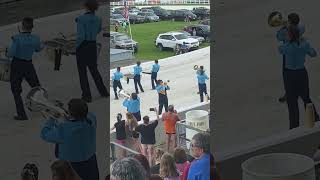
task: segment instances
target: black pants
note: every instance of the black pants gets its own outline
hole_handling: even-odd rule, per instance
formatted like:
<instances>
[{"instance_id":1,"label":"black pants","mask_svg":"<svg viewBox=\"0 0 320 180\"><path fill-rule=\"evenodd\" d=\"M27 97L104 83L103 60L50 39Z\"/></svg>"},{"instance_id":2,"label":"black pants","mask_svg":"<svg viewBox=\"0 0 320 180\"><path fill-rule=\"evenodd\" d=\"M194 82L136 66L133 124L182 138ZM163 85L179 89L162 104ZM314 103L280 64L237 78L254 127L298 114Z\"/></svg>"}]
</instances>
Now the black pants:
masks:
<instances>
[{"instance_id":1,"label":"black pants","mask_svg":"<svg viewBox=\"0 0 320 180\"><path fill-rule=\"evenodd\" d=\"M141 75L135 75L134 77L134 81L135 89L136 93L139 93L138 86L139 85L141 91L144 92L144 91L141 84Z\"/></svg>"},{"instance_id":2,"label":"black pants","mask_svg":"<svg viewBox=\"0 0 320 180\"><path fill-rule=\"evenodd\" d=\"M141 121L141 115L140 110L139 112L133 113L131 114L138 120L136 121Z\"/></svg>"},{"instance_id":3,"label":"black pants","mask_svg":"<svg viewBox=\"0 0 320 180\"><path fill-rule=\"evenodd\" d=\"M283 59L282 68L282 73L283 81L284 85L285 86L286 82L284 81L286 81L284 73L285 73L285 55L283 55ZM285 97L286 97L286 93L282 96ZM284 88L285 88L285 87L284 87Z\"/></svg>"},{"instance_id":4,"label":"black pants","mask_svg":"<svg viewBox=\"0 0 320 180\"><path fill-rule=\"evenodd\" d=\"M158 96L159 94L159 115L163 114L162 113L163 106L165 108L165 112L168 112L168 100L167 95L164 95L159 93Z\"/></svg>"},{"instance_id":5,"label":"black pants","mask_svg":"<svg viewBox=\"0 0 320 180\"><path fill-rule=\"evenodd\" d=\"M151 81L152 89L155 89L156 84L155 86L156 83L157 85L157 72L152 72L151 75Z\"/></svg>"},{"instance_id":6,"label":"black pants","mask_svg":"<svg viewBox=\"0 0 320 180\"><path fill-rule=\"evenodd\" d=\"M96 155L93 155L89 160L80 162L70 162L72 167L79 176L80 176L81 180L99 180L99 172L96 157Z\"/></svg>"},{"instance_id":7,"label":"black pants","mask_svg":"<svg viewBox=\"0 0 320 180\"><path fill-rule=\"evenodd\" d=\"M120 83L120 80L114 80L113 83L113 87L114 93L116 98L118 98L117 92L117 88L121 89L120 90L124 89L122 87L121 81Z\"/></svg>"},{"instance_id":8,"label":"black pants","mask_svg":"<svg viewBox=\"0 0 320 180\"><path fill-rule=\"evenodd\" d=\"M97 88L101 96L109 96L109 94L104 84L101 76L98 70L97 65L97 47L96 42L92 41L85 41L77 48L76 52L77 64L79 74L79 78L82 91L82 97L91 98L91 93L88 80L87 72L87 68L88 68L95 82Z\"/></svg>"},{"instance_id":9,"label":"black pants","mask_svg":"<svg viewBox=\"0 0 320 180\"><path fill-rule=\"evenodd\" d=\"M299 126L299 113L298 98L301 97L304 103L305 108L307 103L312 103L311 98L310 100L309 89L308 74L306 70L307 69L294 70L290 70L286 69L284 70L285 88L287 97L288 111L289 109L290 130ZM318 114L314 106L315 115L315 119L318 120L319 118Z\"/></svg>"},{"instance_id":10,"label":"black pants","mask_svg":"<svg viewBox=\"0 0 320 180\"><path fill-rule=\"evenodd\" d=\"M200 102L203 102L203 95L207 95L207 89L206 84L198 84L200 97Z\"/></svg>"},{"instance_id":11,"label":"black pants","mask_svg":"<svg viewBox=\"0 0 320 180\"><path fill-rule=\"evenodd\" d=\"M26 113L24 107L23 101L21 95L22 91L22 87L21 85L24 78L32 88L39 86L40 86L40 83L34 67L32 63L32 61L28 61L15 58L13 58L13 60L11 64L11 70L10 77L11 91L12 91L16 106L17 114L17 115L22 117L26 117Z\"/></svg>"}]
</instances>

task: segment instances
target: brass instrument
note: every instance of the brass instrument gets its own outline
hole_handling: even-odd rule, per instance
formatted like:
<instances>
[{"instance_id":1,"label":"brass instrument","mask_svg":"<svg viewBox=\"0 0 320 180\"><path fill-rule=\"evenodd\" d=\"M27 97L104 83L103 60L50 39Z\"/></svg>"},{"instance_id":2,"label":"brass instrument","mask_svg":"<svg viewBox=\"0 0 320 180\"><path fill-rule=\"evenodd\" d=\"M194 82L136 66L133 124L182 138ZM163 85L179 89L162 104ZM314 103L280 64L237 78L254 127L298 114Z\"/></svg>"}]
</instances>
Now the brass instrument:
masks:
<instances>
[{"instance_id":1,"label":"brass instrument","mask_svg":"<svg viewBox=\"0 0 320 180\"><path fill-rule=\"evenodd\" d=\"M27 94L26 99L26 107L32 112L41 112L44 117L47 118L52 118L56 120L61 122L65 120L69 117L69 113L63 107L63 103L59 101L50 102L48 99L48 95L47 90L41 87L35 87Z\"/></svg>"},{"instance_id":2,"label":"brass instrument","mask_svg":"<svg viewBox=\"0 0 320 180\"><path fill-rule=\"evenodd\" d=\"M122 89L123 90L119 90L118 95L119 93L119 97L124 98L130 98L131 97L130 93L129 93Z\"/></svg>"},{"instance_id":3,"label":"brass instrument","mask_svg":"<svg viewBox=\"0 0 320 180\"><path fill-rule=\"evenodd\" d=\"M268 22L269 26L274 27L285 26L287 23L287 21L283 19L283 17L281 13L277 11L273 11L275 12L270 13L268 17Z\"/></svg>"},{"instance_id":4,"label":"brass instrument","mask_svg":"<svg viewBox=\"0 0 320 180\"><path fill-rule=\"evenodd\" d=\"M198 65L194 65L193 69L196 70L200 69L199 68L199 66Z\"/></svg>"}]
</instances>

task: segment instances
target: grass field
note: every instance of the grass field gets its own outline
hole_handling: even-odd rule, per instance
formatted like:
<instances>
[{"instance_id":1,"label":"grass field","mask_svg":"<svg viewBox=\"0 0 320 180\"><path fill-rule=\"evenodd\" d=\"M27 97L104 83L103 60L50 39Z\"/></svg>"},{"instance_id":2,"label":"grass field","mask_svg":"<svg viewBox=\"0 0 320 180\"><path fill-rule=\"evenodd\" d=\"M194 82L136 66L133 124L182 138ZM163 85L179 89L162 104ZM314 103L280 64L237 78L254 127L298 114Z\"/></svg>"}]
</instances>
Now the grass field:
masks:
<instances>
[{"instance_id":1,"label":"grass field","mask_svg":"<svg viewBox=\"0 0 320 180\"><path fill-rule=\"evenodd\" d=\"M137 41L138 43L139 48L138 52L135 56L137 60L146 61L165 58L169 57L174 55L174 52L169 50L161 51L160 50L156 48L155 43L156 37L157 39L158 34L173 31L181 30L190 23L185 22L159 21L161 22L149 23L137 24L133 24L131 25L131 29L133 40ZM209 43L204 43L199 47L205 47L209 46ZM199 22L197 21L193 21L192 24L196 24ZM119 29L121 33L124 30L120 29ZM111 31L113 31L113 27L111 27Z\"/></svg>"}]
</instances>

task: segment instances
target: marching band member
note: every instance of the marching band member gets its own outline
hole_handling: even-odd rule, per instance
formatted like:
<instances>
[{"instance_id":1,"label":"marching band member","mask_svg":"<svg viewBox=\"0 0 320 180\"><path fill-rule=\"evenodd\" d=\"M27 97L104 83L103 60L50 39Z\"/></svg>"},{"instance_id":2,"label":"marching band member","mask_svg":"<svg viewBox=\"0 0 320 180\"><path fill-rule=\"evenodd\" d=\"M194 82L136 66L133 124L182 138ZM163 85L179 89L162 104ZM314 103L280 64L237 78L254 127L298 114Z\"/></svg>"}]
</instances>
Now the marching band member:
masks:
<instances>
[{"instance_id":1,"label":"marching band member","mask_svg":"<svg viewBox=\"0 0 320 180\"><path fill-rule=\"evenodd\" d=\"M151 80L152 88L154 91L155 87L155 84L157 84L157 73L159 72L160 66L158 63L158 60L155 60L155 64L153 64L151 72Z\"/></svg>"},{"instance_id":2,"label":"marching band member","mask_svg":"<svg viewBox=\"0 0 320 180\"><path fill-rule=\"evenodd\" d=\"M170 87L166 84L168 83L161 81L163 80L158 80L157 83L158 84L156 88L157 92L158 92L159 100L159 116L160 114L161 116L163 107L165 108L165 112L168 112L168 103L167 90L170 90Z\"/></svg>"},{"instance_id":3,"label":"marching band member","mask_svg":"<svg viewBox=\"0 0 320 180\"><path fill-rule=\"evenodd\" d=\"M70 113L70 117L63 122L58 123L54 118L49 118L44 126L41 131L41 138L47 142L56 144L56 149L57 159L69 161L72 167L83 180L99 180L99 172L97 164L96 153L96 134L97 122L96 117L94 113L88 112L88 107L85 101L81 99L72 99L68 104L68 112Z\"/></svg>"},{"instance_id":4,"label":"marching band member","mask_svg":"<svg viewBox=\"0 0 320 180\"><path fill-rule=\"evenodd\" d=\"M21 96L22 88L21 84L24 78L32 88L40 86L40 83L32 61L32 57L34 52L38 52L42 50L40 39L39 37L31 33L33 28L33 19L27 17L22 20L22 32L12 37L12 42L11 46L8 50L7 54L6 54L8 58L12 58L10 79L11 89L16 104L17 116L13 116L15 120L28 120L28 118L24 108L23 101Z\"/></svg>"},{"instance_id":5,"label":"marching band member","mask_svg":"<svg viewBox=\"0 0 320 180\"><path fill-rule=\"evenodd\" d=\"M96 40L97 34L101 32L101 18L95 15L95 12L98 8L98 2L95 0L87 0L85 5L87 12L84 14L76 18L77 28L77 47L76 52L77 64L79 75L80 83L82 91L82 99L87 102L91 102L92 100L87 74L87 68L88 68L94 80L96 85L99 92L102 97L109 97L109 94L104 84L101 76L98 70L97 65L97 47Z\"/></svg>"},{"instance_id":6,"label":"marching band member","mask_svg":"<svg viewBox=\"0 0 320 180\"><path fill-rule=\"evenodd\" d=\"M123 106L126 107L128 112L133 114L135 118L136 118L138 122L139 121L141 120L140 105L140 98L138 97L136 93L132 93L130 99L128 98L125 99L123 103Z\"/></svg>"},{"instance_id":7,"label":"marching band member","mask_svg":"<svg viewBox=\"0 0 320 180\"><path fill-rule=\"evenodd\" d=\"M276 37L278 41L284 43L288 42L287 32L288 30L288 25L292 25L297 27L299 30L300 36L302 36L303 35L305 31L305 27L304 26L299 24L300 20L300 19L299 15L295 13L292 13L288 15L288 24L285 25L280 28L277 32ZM285 81L284 74L285 66L285 55L283 55L282 73L283 77L283 81ZM283 96L279 98L279 102L285 102L287 98L286 94L283 95ZM285 82L283 83L286 84Z\"/></svg>"},{"instance_id":8,"label":"marching band member","mask_svg":"<svg viewBox=\"0 0 320 180\"><path fill-rule=\"evenodd\" d=\"M202 66L200 66L200 68L197 72L198 85L199 89L200 98L200 102L203 102L203 94L207 95L207 90L206 83L205 81L209 79L209 78L204 71L204 67Z\"/></svg>"},{"instance_id":9,"label":"marching band member","mask_svg":"<svg viewBox=\"0 0 320 180\"><path fill-rule=\"evenodd\" d=\"M295 128L299 126L299 114L298 97L301 97L305 105L308 103L312 103L309 93L309 85L308 74L306 69L304 65L306 55L309 55L311 57L315 57L317 54L314 48L311 47L309 43L305 40L300 38L300 34L299 29L295 26L289 26L287 35L289 41L279 47L279 52L285 56L285 67L284 71L285 87L287 98L288 109L289 111L290 129ZM316 121L320 120L318 114L314 107L315 117Z\"/></svg>"},{"instance_id":10,"label":"marching band member","mask_svg":"<svg viewBox=\"0 0 320 180\"><path fill-rule=\"evenodd\" d=\"M141 65L140 67L141 63L142 62L138 61L136 66L134 66L134 80L135 90L137 94L139 94L138 85L139 85L141 92L145 92L144 91L141 84L141 75L142 69Z\"/></svg>"},{"instance_id":11,"label":"marching band member","mask_svg":"<svg viewBox=\"0 0 320 180\"><path fill-rule=\"evenodd\" d=\"M121 84L120 79L123 78L123 73L120 72L120 67L117 67L117 71L113 74L112 78L113 82L113 87L115 95L115 98L116 100L119 99L117 93L117 89L118 87L121 91L123 89Z\"/></svg>"}]
</instances>

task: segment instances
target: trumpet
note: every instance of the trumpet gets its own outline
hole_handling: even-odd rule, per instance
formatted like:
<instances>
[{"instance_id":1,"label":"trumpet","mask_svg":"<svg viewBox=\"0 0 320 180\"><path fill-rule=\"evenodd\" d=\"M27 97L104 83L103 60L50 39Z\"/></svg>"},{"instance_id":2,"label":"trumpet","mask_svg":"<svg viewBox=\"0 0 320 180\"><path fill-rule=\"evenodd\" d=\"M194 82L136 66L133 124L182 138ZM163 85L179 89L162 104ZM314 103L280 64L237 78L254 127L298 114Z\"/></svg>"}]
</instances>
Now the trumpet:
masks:
<instances>
[{"instance_id":1,"label":"trumpet","mask_svg":"<svg viewBox=\"0 0 320 180\"><path fill-rule=\"evenodd\" d=\"M61 122L65 120L69 117L69 113L63 107L63 103L59 101L50 102L48 99L48 95L47 90L41 87L35 87L27 94L26 99L26 107L32 112L41 112L42 115L46 118L52 118L58 121L59 122Z\"/></svg>"},{"instance_id":2,"label":"trumpet","mask_svg":"<svg viewBox=\"0 0 320 180\"><path fill-rule=\"evenodd\" d=\"M131 97L130 93L129 93L122 89L123 90L119 90L118 95L119 93L119 97L124 98L130 98Z\"/></svg>"},{"instance_id":3,"label":"trumpet","mask_svg":"<svg viewBox=\"0 0 320 180\"><path fill-rule=\"evenodd\" d=\"M275 11L271 13L270 13L268 17L268 22L269 26L274 27L284 26L287 25L287 20L284 20L282 14L280 12L276 11Z\"/></svg>"},{"instance_id":4,"label":"trumpet","mask_svg":"<svg viewBox=\"0 0 320 180\"><path fill-rule=\"evenodd\" d=\"M199 68L199 66L198 65L194 65L193 69L196 70L200 69Z\"/></svg>"}]
</instances>

